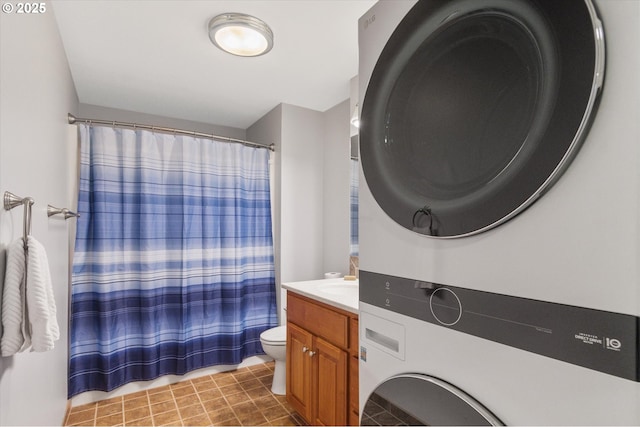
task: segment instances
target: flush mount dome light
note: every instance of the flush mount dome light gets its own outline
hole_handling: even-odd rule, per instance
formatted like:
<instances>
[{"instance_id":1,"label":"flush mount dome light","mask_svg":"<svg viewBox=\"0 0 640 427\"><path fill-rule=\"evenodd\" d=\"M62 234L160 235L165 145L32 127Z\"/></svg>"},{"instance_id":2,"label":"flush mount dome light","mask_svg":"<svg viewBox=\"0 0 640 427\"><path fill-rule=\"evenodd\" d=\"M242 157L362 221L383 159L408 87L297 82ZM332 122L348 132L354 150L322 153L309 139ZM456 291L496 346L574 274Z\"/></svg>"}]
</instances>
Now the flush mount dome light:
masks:
<instances>
[{"instance_id":1,"label":"flush mount dome light","mask_svg":"<svg viewBox=\"0 0 640 427\"><path fill-rule=\"evenodd\" d=\"M269 26L261 20L252 16L240 13L226 13L213 17L209 23L209 37L214 44L219 48L234 55L241 56L257 56L262 55L270 51L273 46L273 33Z\"/></svg>"}]
</instances>

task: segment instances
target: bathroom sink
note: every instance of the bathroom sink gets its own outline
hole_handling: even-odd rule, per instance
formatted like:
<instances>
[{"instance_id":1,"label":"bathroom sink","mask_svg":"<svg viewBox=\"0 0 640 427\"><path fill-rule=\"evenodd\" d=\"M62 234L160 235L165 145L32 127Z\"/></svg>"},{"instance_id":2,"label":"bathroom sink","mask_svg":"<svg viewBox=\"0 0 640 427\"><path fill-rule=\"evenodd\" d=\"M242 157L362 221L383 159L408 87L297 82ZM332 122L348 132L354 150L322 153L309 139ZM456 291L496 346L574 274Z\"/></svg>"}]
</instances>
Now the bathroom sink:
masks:
<instances>
[{"instance_id":1,"label":"bathroom sink","mask_svg":"<svg viewBox=\"0 0 640 427\"><path fill-rule=\"evenodd\" d=\"M324 284L319 286L318 289L321 292L333 295L356 296L357 298L358 292L358 285L354 283L353 284L339 283L331 283L329 284Z\"/></svg>"},{"instance_id":2,"label":"bathroom sink","mask_svg":"<svg viewBox=\"0 0 640 427\"><path fill-rule=\"evenodd\" d=\"M304 296L356 314L358 313L359 301L359 280L345 280L342 278L324 279L296 282L282 283L282 287L286 290L290 292L298 293Z\"/></svg>"}]
</instances>

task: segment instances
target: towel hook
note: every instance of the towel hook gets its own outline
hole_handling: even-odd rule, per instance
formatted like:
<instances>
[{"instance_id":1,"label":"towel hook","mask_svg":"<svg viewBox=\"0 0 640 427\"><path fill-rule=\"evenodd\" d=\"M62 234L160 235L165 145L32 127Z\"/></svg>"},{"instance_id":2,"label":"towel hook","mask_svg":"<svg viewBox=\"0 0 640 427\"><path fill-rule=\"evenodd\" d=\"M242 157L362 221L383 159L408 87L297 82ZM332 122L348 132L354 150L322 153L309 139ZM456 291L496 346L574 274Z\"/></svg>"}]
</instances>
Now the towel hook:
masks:
<instances>
[{"instance_id":1,"label":"towel hook","mask_svg":"<svg viewBox=\"0 0 640 427\"><path fill-rule=\"evenodd\" d=\"M50 217L55 215L62 214L63 215L65 220L70 218L72 217L76 217L76 218L80 217L80 214L73 212L66 208L58 208L51 205L48 205L47 210L47 216Z\"/></svg>"}]
</instances>

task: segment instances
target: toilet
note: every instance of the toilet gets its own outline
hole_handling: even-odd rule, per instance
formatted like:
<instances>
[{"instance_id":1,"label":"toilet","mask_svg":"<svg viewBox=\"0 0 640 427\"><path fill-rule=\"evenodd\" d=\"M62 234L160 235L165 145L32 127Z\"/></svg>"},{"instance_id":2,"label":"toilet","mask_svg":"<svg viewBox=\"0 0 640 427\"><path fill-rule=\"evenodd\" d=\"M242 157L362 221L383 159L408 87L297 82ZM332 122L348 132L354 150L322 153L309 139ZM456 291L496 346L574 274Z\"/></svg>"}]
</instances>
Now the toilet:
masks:
<instances>
[{"instance_id":1,"label":"toilet","mask_svg":"<svg viewBox=\"0 0 640 427\"><path fill-rule=\"evenodd\" d=\"M260 339L264 352L275 360L275 367L271 390L274 394L281 395L286 395L286 328L286 290L281 289L281 300L280 321L281 325L267 330L260 334Z\"/></svg>"}]
</instances>

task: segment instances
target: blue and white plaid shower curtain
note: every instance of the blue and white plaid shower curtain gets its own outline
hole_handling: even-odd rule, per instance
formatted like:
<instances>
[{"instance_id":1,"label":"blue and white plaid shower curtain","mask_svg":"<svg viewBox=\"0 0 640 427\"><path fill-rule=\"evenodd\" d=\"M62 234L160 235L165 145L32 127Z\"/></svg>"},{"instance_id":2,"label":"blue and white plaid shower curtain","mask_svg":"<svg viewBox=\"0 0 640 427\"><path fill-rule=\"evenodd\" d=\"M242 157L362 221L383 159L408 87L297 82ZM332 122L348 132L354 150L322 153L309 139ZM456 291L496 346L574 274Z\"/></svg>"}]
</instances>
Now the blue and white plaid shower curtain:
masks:
<instances>
[{"instance_id":1,"label":"blue and white plaid shower curtain","mask_svg":"<svg viewBox=\"0 0 640 427\"><path fill-rule=\"evenodd\" d=\"M261 332L277 324L269 181L269 150L229 143L144 131L80 125L81 145L79 211L72 280L69 397L90 390L109 391L131 381L148 380L167 374L182 374L203 367L219 364L237 364L246 357L262 353L259 337Z\"/></svg>"}]
</instances>

